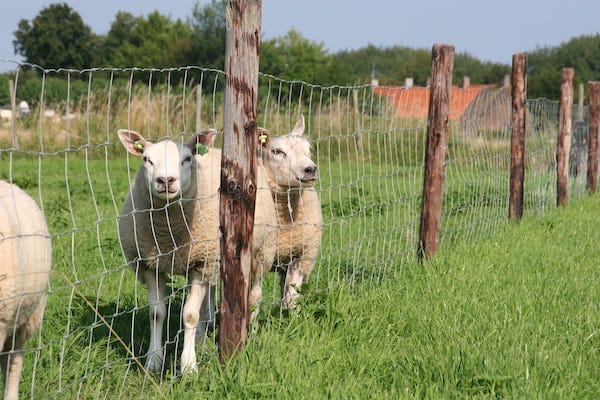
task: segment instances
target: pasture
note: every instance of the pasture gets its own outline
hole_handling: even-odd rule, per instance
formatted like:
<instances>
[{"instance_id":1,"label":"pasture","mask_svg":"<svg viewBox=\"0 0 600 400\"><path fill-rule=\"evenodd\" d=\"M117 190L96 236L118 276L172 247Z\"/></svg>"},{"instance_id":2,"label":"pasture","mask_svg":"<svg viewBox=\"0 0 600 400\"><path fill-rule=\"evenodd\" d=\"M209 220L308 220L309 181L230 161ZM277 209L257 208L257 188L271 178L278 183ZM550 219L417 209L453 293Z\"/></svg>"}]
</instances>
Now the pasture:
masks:
<instances>
[{"instance_id":1,"label":"pasture","mask_svg":"<svg viewBox=\"0 0 600 400\"><path fill-rule=\"evenodd\" d=\"M420 266L412 257L381 260L370 244L347 252L334 244L351 243L353 236L365 229L360 223L333 223L330 217L320 265L302 297L300 311L292 316L279 314L277 306L263 311L245 349L225 370L220 367L213 340L204 350L198 347L201 362L199 376L180 377L175 366L183 288L181 280L171 282L169 339L170 367L164 376L148 375L132 359L143 354L149 337L145 291L122 261L116 234L116 207L112 199L124 198L128 180L126 159L100 160L54 158L42 160L43 180L39 189L54 238L54 267L43 325L26 356L26 366L21 384L22 397L47 398L255 398L294 397L301 392L304 398L494 398L501 397L550 398L593 398L600 394L597 378L599 362L598 329L599 283L596 270L599 253L595 238L600 224L598 195L574 201L568 208L526 218L517 225L500 223L495 233L446 246L432 262ZM38 182L27 175L39 161L13 159L12 180L36 194ZM365 263L372 259L375 273L366 265L354 271L350 265L332 270L346 253L363 255ZM378 216L366 226L382 224L383 217ZM351 197L343 196L340 203L351 204ZM325 199L324 210L335 208ZM274 288L273 282L265 282L265 288Z\"/></svg>"},{"instance_id":2,"label":"pasture","mask_svg":"<svg viewBox=\"0 0 600 400\"><path fill-rule=\"evenodd\" d=\"M119 212L140 159L128 156L116 137L117 128L126 127L147 133L152 138L186 139L195 128L218 127L222 119L219 92L190 96L199 87L182 83L150 88L142 76L140 86L93 80L90 74L86 96L75 99L75 84L57 110L72 117L50 121L39 111L0 129L0 178L17 184L38 201L47 219L53 241L53 265L43 325L26 347L24 371L20 389L23 398L264 398L281 397L330 398L566 397L599 393L592 380L597 362L594 341L596 289L593 274L594 251L582 237L593 237L595 197L576 200L568 210L555 210L556 110L552 102L532 101L529 109L536 127L527 133L525 220L517 226L507 223L508 178L510 131L469 125L471 134L465 134L466 121L452 121L450 129L439 256L425 265L419 265L416 257L423 178L423 154L427 121L396 117L386 100L373 95L369 86L322 88L295 82L262 82L259 123L273 133L287 133L300 112L304 114L320 176L317 185L324 218L324 235L317 264L308 284L303 288L299 311L290 316L279 309L279 280L271 273L263 283L264 301L245 350L223 370L217 359L217 329L197 351L200 363L198 376L181 376L177 365L183 337L180 313L186 290L184 278L172 277L168 283L167 365L162 374L150 374L142 368L149 338L147 293L121 255L117 231ZM583 197L584 175L571 178L572 198ZM213 86L205 70L197 81L216 87L221 74L215 73Z\"/></svg>"}]
</instances>

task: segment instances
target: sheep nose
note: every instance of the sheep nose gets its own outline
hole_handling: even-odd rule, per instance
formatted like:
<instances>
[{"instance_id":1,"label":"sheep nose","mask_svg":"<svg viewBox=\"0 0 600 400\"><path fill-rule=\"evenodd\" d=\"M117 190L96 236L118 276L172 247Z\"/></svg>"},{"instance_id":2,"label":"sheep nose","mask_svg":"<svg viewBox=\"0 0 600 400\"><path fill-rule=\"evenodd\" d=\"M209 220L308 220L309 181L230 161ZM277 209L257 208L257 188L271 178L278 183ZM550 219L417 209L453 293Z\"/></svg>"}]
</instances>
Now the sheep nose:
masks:
<instances>
[{"instance_id":1,"label":"sheep nose","mask_svg":"<svg viewBox=\"0 0 600 400\"><path fill-rule=\"evenodd\" d=\"M171 185L175 182L175 178L173 177L158 177L157 179L157 183L159 184L167 187Z\"/></svg>"},{"instance_id":2,"label":"sheep nose","mask_svg":"<svg viewBox=\"0 0 600 400\"><path fill-rule=\"evenodd\" d=\"M308 174L314 174L318 168L314 165L306 167L305 166L304 172Z\"/></svg>"}]
</instances>

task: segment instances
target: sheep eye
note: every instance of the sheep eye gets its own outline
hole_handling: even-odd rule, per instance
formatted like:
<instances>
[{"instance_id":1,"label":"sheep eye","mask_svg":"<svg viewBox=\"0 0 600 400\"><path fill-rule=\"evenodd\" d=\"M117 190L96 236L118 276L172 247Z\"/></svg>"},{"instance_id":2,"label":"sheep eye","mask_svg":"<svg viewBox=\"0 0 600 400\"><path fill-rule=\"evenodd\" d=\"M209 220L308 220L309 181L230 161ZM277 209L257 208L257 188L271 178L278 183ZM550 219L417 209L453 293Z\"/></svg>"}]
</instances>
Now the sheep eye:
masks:
<instances>
[{"instance_id":1,"label":"sheep eye","mask_svg":"<svg viewBox=\"0 0 600 400\"><path fill-rule=\"evenodd\" d=\"M273 155L277 156L281 156L285 157L286 155L286 153L284 151L279 148L275 148L271 150Z\"/></svg>"},{"instance_id":2,"label":"sheep eye","mask_svg":"<svg viewBox=\"0 0 600 400\"><path fill-rule=\"evenodd\" d=\"M152 161L146 156L145 156L142 158L144 163L149 163L147 164L153 165Z\"/></svg>"},{"instance_id":3,"label":"sheep eye","mask_svg":"<svg viewBox=\"0 0 600 400\"><path fill-rule=\"evenodd\" d=\"M188 163L191 162L191 156L187 156L182 162L181 164L183 165Z\"/></svg>"}]
</instances>

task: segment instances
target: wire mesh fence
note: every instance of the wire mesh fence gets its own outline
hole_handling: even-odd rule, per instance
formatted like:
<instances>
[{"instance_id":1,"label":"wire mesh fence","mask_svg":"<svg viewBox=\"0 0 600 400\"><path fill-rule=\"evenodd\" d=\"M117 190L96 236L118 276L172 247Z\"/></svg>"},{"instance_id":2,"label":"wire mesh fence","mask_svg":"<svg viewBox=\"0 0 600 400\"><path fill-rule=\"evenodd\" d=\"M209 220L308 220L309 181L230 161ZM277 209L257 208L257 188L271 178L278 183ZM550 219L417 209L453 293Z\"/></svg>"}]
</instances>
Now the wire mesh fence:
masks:
<instances>
[{"instance_id":1,"label":"wire mesh fence","mask_svg":"<svg viewBox=\"0 0 600 400\"><path fill-rule=\"evenodd\" d=\"M146 373L142 366L149 339L148 293L122 255L117 228L121 209L140 160L129 155L118 140L117 129L134 129L153 141L167 138L180 143L204 128L221 129L223 118L223 71L202 68L46 70L20 63L13 83L17 101L0 125L0 178L24 188L39 204L49 225L53 247L53 265L43 321L34 338L25 347L25 366L20 389L23 398L61 398L72 396L87 398L138 398L159 391L161 376ZM273 135L289 133L300 115L304 115L319 176L316 186L324 219L323 239L308 291L335 285L374 285L416 261L427 119L421 108L428 95L427 88L380 88L367 85L325 87L304 82L282 80L272 76L259 75L259 123ZM510 156L510 99L499 87L453 89L440 244L441 251L449 251L456 242L477 240L507 223ZM556 154L558 102L538 99L528 101L526 144L525 214L540 215L556 206ZM167 283L166 365L162 375L178 375L177 360L183 339L182 300L187 290L185 277L172 276ZM585 194L586 111L574 125L571 167L571 197ZM259 320L281 312L278 276L270 273L263 282L264 299ZM216 351L214 333L198 351L200 364ZM29 113L17 106L22 99L28 103Z\"/></svg>"}]
</instances>

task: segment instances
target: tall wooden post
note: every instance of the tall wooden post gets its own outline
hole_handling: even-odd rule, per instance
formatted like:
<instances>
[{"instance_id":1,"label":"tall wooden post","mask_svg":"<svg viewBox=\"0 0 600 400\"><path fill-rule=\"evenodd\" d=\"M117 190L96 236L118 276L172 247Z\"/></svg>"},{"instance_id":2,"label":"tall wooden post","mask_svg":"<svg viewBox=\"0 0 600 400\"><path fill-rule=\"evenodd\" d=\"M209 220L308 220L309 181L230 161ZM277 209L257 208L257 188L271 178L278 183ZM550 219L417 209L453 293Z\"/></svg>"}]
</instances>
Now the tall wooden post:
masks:
<instances>
[{"instance_id":1,"label":"tall wooden post","mask_svg":"<svg viewBox=\"0 0 600 400\"><path fill-rule=\"evenodd\" d=\"M509 199L509 219L516 221L521 220L523 213L524 185L525 140L526 118L527 54L523 53L513 55L511 98L512 96L512 122L511 145L511 157Z\"/></svg>"},{"instance_id":2,"label":"tall wooden post","mask_svg":"<svg viewBox=\"0 0 600 400\"><path fill-rule=\"evenodd\" d=\"M573 97L574 97L573 84L574 71L573 68L564 68L562 72L559 107L559 125L557 155L557 206L566 206L568 203L568 188L569 166L569 160L571 144Z\"/></svg>"},{"instance_id":3,"label":"tall wooden post","mask_svg":"<svg viewBox=\"0 0 600 400\"><path fill-rule=\"evenodd\" d=\"M598 160L598 140L600 121L600 81L592 81L588 83L589 107L589 121L588 154L587 184L586 187L588 192L595 193L597 186Z\"/></svg>"},{"instance_id":4,"label":"tall wooden post","mask_svg":"<svg viewBox=\"0 0 600 400\"><path fill-rule=\"evenodd\" d=\"M424 180L418 251L418 256L420 260L433 256L437 251L441 221L443 186L445 175L445 165L448 140L448 123L450 111L449 109L454 61L454 45L435 44L432 51L432 77L430 90L429 113L428 117Z\"/></svg>"},{"instance_id":5,"label":"tall wooden post","mask_svg":"<svg viewBox=\"0 0 600 400\"><path fill-rule=\"evenodd\" d=\"M258 73L261 27L261 0L230 0L226 12L227 37L226 41L224 125L220 191L221 269L221 294L219 340L219 353L221 362L225 363L237 350L241 350L245 345L248 331L249 317L248 295L252 250L252 239L256 193L256 133Z\"/></svg>"}]
</instances>

